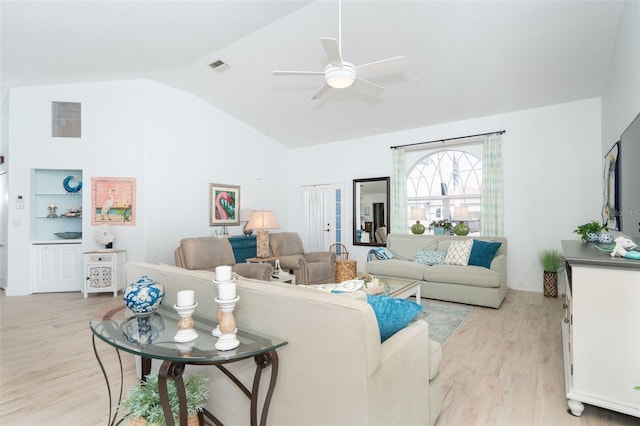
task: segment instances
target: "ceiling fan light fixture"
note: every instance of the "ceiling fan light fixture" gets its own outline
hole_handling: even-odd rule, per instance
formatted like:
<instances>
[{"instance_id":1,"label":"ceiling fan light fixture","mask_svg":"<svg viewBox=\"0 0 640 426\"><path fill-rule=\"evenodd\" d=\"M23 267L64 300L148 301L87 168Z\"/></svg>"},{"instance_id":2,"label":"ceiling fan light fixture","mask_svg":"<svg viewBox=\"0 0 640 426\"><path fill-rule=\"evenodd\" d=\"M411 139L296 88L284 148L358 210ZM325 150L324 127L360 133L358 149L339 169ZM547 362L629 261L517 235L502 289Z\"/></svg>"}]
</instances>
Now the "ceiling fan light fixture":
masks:
<instances>
[{"instance_id":1,"label":"ceiling fan light fixture","mask_svg":"<svg viewBox=\"0 0 640 426\"><path fill-rule=\"evenodd\" d=\"M356 78L355 67L349 63L343 62L343 65L330 65L326 67L325 74L325 79L328 86L338 89L347 88L354 84Z\"/></svg>"}]
</instances>

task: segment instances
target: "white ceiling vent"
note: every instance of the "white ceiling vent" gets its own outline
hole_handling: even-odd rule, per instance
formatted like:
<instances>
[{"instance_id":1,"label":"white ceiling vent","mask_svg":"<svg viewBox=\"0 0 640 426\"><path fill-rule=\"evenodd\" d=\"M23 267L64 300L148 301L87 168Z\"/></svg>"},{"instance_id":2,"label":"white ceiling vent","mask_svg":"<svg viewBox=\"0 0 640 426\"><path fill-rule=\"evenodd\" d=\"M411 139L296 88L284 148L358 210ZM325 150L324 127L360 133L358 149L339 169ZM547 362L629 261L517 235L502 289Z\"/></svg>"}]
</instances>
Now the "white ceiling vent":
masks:
<instances>
[{"instance_id":1,"label":"white ceiling vent","mask_svg":"<svg viewBox=\"0 0 640 426\"><path fill-rule=\"evenodd\" d=\"M230 68L228 64L221 60L217 60L208 65L216 71L221 72L225 71Z\"/></svg>"}]
</instances>

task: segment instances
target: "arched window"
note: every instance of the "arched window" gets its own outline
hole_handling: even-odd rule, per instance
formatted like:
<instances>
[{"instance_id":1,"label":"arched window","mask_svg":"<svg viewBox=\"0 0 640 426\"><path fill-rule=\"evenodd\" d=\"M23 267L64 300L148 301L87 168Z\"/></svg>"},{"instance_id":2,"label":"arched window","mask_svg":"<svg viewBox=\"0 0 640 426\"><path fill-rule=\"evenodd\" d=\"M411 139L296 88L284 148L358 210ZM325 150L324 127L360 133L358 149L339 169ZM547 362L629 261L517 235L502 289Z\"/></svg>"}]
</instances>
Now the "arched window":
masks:
<instances>
[{"instance_id":1,"label":"arched window","mask_svg":"<svg viewBox=\"0 0 640 426\"><path fill-rule=\"evenodd\" d=\"M408 211L410 215L409 223L413 224L417 219L412 216L412 211L422 213L423 207L425 217L421 221L427 226L434 221L444 220L456 223L462 219L470 226L471 234L479 235L480 229L482 182L482 160L469 152L449 149L449 150L432 151L422 157L408 170L407 187Z\"/></svg>"}]
</instances>

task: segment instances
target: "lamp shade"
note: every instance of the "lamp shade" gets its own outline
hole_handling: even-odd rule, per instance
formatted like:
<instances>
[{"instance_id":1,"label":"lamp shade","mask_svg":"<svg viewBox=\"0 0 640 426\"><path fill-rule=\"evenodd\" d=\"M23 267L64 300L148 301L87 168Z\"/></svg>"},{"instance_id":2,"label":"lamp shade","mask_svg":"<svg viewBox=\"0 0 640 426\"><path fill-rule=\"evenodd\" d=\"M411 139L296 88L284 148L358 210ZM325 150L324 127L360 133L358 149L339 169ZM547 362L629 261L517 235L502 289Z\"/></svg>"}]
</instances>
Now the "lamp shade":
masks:
<instances>
[{"instance_id":1,"label":"lamp shade","mask_svg":"<svg viewBox=\"0 0 640 426\"><path fill-rule=\"evenodd\" d=\"M410 219L413 220L418 220L425 219L425 208L423 207L411 207Z\"/></svg>"},{"instance_id":2,"label":"lamp shade","mask_svg":"<svg viewBox=\"0 0 640 426\"><path fill-rule=\"evenodd\" d=\"M471 219L470 213L468 207L456 207L454 211L454 219L457 220L467 220Z\"/></svg>"},{"instance_id":3,"label":"lamp shade","mask_svg":"<svg viewBox=\"0 0 640 426\"><path fill-rule=\"evenodd\" d=\"M250 219L246 226L247 229L258 230L275 229L279 229L280 227L274 215L273 211L263 210L257 210L252 212Z\"/></svg>"}]
</instances>

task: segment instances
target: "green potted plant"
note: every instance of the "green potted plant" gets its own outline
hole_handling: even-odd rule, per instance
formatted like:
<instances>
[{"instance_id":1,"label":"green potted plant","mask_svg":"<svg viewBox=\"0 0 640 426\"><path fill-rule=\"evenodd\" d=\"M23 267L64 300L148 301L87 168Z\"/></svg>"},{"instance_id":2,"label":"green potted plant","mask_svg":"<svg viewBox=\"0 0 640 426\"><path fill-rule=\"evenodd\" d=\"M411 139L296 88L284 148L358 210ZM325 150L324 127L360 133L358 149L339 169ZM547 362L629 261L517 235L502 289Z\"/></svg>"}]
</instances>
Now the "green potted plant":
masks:
<instances>
[{"instance_id":1,"label":"green potted plant","mask_svg":"<svg viewBox=\"0 0 640 426\"><path fill-rule=\"evenodd\" d=\"M158 379L157 374L153 373L146 376L146 380L133 386L129 392L126 399L121 402L120 408L127 410L126 418L128 417L130 426L162 426L166 424L158 390ZM192 374L183 380L186 393L188 420L189 426L198 424L198 413L204 409L204 404L209 394L207 386L208 378L197 374ZM177 388L173 380L168 380L167 384L169 400L173 417L177 423L179 412L179 402Z\"/></svg>"},{"instance_id":2,"label":"green potted plant","mask_svg":"<svg viewBox=\"0 0 640 426\"><path fill-rule=\"evenodd\" d=\"M592 242L598 240L599 234L602 230L608 231L607 223L602 223L602 224L597 221L593 220L593 221L578 226L573 232L579 234L583 242Z\"/></svg>"},{"instance_id":3,"label":"green potted plant","mask_svg":"<svg viewBox=\"0 0 640 426\"><path fill-rule=\"evenodd\" d=\"M549 297L557 297L557 272L563 268L564 264L564 257L558 250L550 249L545 249L538 253L540 262L543 268L543 280L544 296Z\"/></svg>"},{"instance_id":4,"label":"green potted plant","mask_svg":"<svg viewBox=\"0 0 640 426\"><path fill-rule=\"evenodd\" d=\"M442 235L446 233L444 232L449 233L452 229L452 223L444 219L440 219L442 220L435 220L431 222L430 227L434 229L434 235Z\"/></svg>"}]
</instances>

